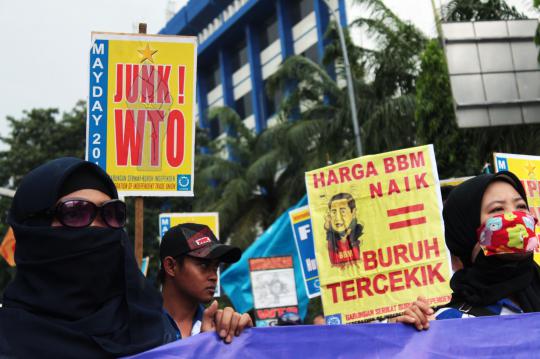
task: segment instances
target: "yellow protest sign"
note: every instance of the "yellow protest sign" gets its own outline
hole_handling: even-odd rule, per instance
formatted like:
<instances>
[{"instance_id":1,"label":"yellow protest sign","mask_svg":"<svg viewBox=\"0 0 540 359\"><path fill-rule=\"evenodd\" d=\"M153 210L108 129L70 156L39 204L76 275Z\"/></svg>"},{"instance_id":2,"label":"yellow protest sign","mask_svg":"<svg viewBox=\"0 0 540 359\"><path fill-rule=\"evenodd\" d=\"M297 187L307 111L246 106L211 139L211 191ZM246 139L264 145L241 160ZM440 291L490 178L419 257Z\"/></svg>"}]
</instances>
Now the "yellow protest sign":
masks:
<instances>
[{"instance_id":1,"label":"yellow protest sign","mask_svg":"<svg viewBox=\"0 0 540 359\"><path fill-rule=\"evenodd\" d=\"M92 33L92 44L90 52L90 90L88 108L86 159L99 165L111 176L122 196L193 196L195 83L196 75L196 38L192 37Z\"/></svg>"},{"instance_id":2,"label":"yellow protest sign","mask_svg":"<svg viewBox=\"0 0 540 359\"><path fill-rule=\"evenodd\" d=\"M450 274L450 263L444 241L442 217L442 205L433 147L429 145L358 158L315 170L306 173L306 182L324 310L328 323L348 323L397 314L401 312L421 294L434 306L449 302L451 292L448 285Z\"/></svg>"},{"instance_id":3,"label":"yellow protest sign","mask_svg":"<svg viewBox=\"0 0 540 359\"><path fill-rule=\"evenodd\" d=\"M203 213L166 213L160 214L159 218L160 230L160 240L168 229L183 223L193 223L200 224L208 226L219 240L219 214L216 212L207 212Z\"/></svg>"},{"instance_id":4,"label":"yellow protest sign","mask_svg":"<svg viewBox=\"0 0 540 359\"><path fill-rule=\"evenodd\" d=\"M509 171L513 173L521 180L526 192L529 208L536 218L540 218L540 156L520 155L516 154L498 153L494 153L494 164L495 172L505 171Z\"/></svg>"},{"instance_id":5,"label":"yellow protest sign","mask_svg":"<svg viewBox=\"0 0 540 359\"><path fill-rule=\"evenodd\" d=\"M540 156L525 155L501 153L494 153L494 164L495 172L505 171L509 171L515 174L521 181L526 193L530 211L536 218L540 219ZM536 263L540 263L540 249L537 249L534 255ZM540 229L537 224L536 232L540 234Z\"/></svg>"}]
</instances>

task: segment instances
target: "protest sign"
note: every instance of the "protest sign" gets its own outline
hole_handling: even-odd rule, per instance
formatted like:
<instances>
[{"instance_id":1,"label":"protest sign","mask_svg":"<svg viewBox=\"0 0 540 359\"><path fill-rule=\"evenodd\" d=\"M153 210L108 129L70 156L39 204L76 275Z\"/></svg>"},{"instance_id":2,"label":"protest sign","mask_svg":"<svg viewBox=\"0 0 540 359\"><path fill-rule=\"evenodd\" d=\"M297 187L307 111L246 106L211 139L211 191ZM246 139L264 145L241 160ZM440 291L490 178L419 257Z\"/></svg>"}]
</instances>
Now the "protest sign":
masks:
<instances>
[{"instance_id":1,"label":"protest sign","mask_svg":"<svg viewBox=\"0 0 540 359\"><path fill-rule=\"evenodd\" d=\"M306 181L321 288L323 306L327 322L334 324L354 322L401 313L420 295L426 297L429 303L434 306L449 302L451 292L448 285L450 274L450 262L444 240L442 216L442 205L433 147L429 145L369 156L366 156L307 172Z\"/></svg>"},{"instance_id":2,"label":"protest sign","mask_svg":"<svg viewBox=\"0 0 540 359\"><path fill-rule=\"evenodd\" d=\"M307 295L310 298L320 296L320 286L314 247L311 222L308 205L289 212L290 220L296 247L301 264L301 268Z\"/></svg>"},{"instance_id":3,"label":"protest sign","mask_svg":"<svg viewBox=\"0 0 540 359\"><path fill-rule=\"evenodd\" d=\"M470 176L466 177L450 178L448 179L440 180L440 184L441 188L444 187L448 186L452 186L454 187L459 185L469 179L473 178L473 176Z\"/></svg>"},{"instance_id":4,"label":"protest sign","mask_svg":"<svg viewBox=\"0 0 540 359\"><path fill-rule=\"evenodd\" d=\"M164 213L159 215L159 226L160 234L159 238L160 242L164 234L171 228L180 224L187 223L194 223L208 226L219 240L220 237L219 232L219 214L216 212L207 212L203 213ZM213 297L220 297L221 291L220 277L221 270L218 270L218 279L215 292Z\"/></svg>"},{"instance_id":5,"label":"protest sign","mask_svg":"<svg viewBox=\"0 0 540 359\"><path fill-rule=\"evenodd\" d=\"M195 79L196 75L196 37L116 34L108 33L92 33L92 44L90 52L90 90L88 106L86 159L99 165L111 176L117 187L121 196L193 196Z\"/></svg>"},{"instance_id":6,"label":"protest sign","mask_svg":"<svg viewBox=\"0 0 540 359\"><path fill-rule=\"evenodd\" d=\"M494 166L495 172L505 171L509 171L515 174L521 181L525 190L530 211L537 219L540 219L540 156L525 155L501 153L494 153ZM534 254L535 261L540 264L540 248L537 248ZM540 233L540 227L537 223L536 230L537 234Z\"/></svg>"},{"instance_id":7,"label":"protest sign","mask_svg":"<svg viewBox=\"0 0 540 359\"><path fill-rule=\"evenodd\" d=\"M300 268L301 264L294 243L294 237L291 233L289 211L307 205L307 196L303 196L298 202L285 211L247 248L243 251L242 256L239 261L231 265L223 272L222 281L222 285L224 290L238 312L245 312L250 311L253 307L253 294L251 281L245 279L250 277L249 264L249 258L255 258L293 255L293 268ZM299 314L302 319L306 318L309 300L307 296L306 289L303 285L296 286L298 302ZM295 270L295 283L300 283L304 280L301 271Z\"/></svg>"},{"instance_id":8,"label":"protest sign","mask_svg":"<svg viewBox=\"0 0 540 359\"><path fill-rule=\"evenodd\" d=\"M170 228L180 224L187 223L193 223L205 225L209 227L219 240L219 214L216 212L205 212L203 213L164 213L159 215L160 240L166 232Z\"/></svg>"},{"instance_id":9,"label":"protest sign","mask_svg":"<svg viewBox=\"0 0 540 359\"><path fill-rule=\"evenodd\" d=\"M253 299L255 312L256 326L274 326L281 315L287 312L292 312L298 314L298 304L292 256L277 256L279 257L249 258L249 266L253 295Z\"/></svg>"},{"instance_id":10,"label":"protest sign","mask_svg":"<svg viewBox=\"0 0 540 359\"><path fill-rule=\"evenodd\" d=\"M505 171L509 171L515 174L521 181L525 189L529 206L531 213L535 215L536 218L540 218L540 156L536 156L501 153L494 153L494 164L495 172Z\"/></svg>"}]
</instances>

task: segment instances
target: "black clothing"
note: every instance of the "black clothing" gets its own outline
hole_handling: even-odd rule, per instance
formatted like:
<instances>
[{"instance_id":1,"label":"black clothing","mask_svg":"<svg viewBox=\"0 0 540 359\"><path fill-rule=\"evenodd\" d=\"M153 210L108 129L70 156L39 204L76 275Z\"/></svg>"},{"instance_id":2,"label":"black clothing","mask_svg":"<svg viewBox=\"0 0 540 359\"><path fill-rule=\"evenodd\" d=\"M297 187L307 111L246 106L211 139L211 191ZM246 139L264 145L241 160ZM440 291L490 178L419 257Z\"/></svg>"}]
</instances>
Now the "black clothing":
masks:
<instances>
[{"instance_id":1,"label":"black clothing","mask_svg":"<svg viewBox=\"0 0 540 359\"><path fill-rule=\"evenodd\" d=\"M500 172L496 174L486 174L475 177L456 187L450 194L444 206L443 214L445 225L445 237L447 246L452 254L460 258L465 267L454 274L450 282L450 286L453 291L451 305L463 303L474 306L485 306L490 305L504 298L514 298L524 312L533 312L540 311L540 268L534 261L532 255L521 260L505 260L496 255L492 256L485 256L481 250L474 263L470 262L473 249L477 242L477 235L476 231L480 224L481 205L483 196L487 188L492 182L501 180L511 184L525 201L527 201L524 189L518 178L510 172Z\"/></svg>"},{"instance_id":2,"label":"black clothing","mask_svg":"<svg viewBox=\"0 0 540 359\"><path fill-rule=\"evenodd\" d=\"M51 219L42 216L43 212L54 206L61 193L66 178L83 168L103 180L103 184L116 199L116 190L108 175L96 165L76 158L61 158L45 164L30 172L23 180L14 197L8 220L13 229L17 243L15 255L17 270L15 278L6 288L0 310L0 329L15 358L106 358L135 354L174 340L176 336L163 313L161 295L149 285L138 268L126 232L122 229L91 227L82 228L50 227Z\"/></svg>"},{"instance_id":3,"label":"black clothing","mask_svg":"<svg viewBox=\"0 0 540 359\"><path fill-rule=\"evenodd\" d=\"M445 224L445 237L447 246L452 254L460 258L465 267L471 265L471 254L473 249L477 242L477 236L476 231L480 226L480 218L482 198L487 188L492 182L502 180L512 185L525 201L527 201L525 192L521 183L515 175L506 171L493 174L485 174L477 176L466 181L455 188L450 193L443 209L443 216Z\"/></svg>"}]
</instances>

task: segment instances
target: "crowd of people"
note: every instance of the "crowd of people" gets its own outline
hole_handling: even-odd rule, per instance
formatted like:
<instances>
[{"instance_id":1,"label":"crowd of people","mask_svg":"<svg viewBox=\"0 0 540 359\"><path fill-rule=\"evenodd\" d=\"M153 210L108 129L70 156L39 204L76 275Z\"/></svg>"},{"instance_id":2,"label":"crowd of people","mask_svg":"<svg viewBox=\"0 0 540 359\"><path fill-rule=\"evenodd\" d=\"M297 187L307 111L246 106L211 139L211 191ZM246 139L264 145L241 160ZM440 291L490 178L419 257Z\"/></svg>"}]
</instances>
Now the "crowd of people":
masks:
<instances>
[{"instance_id":1,"label":"crowd of people","mask_svg":"<svg viewBox=\"0 0 540 359\"><path fill-rule=\"evenodd\" d=\"M126 206L118 197L117 190L110 177L98 165L75 158L60 158L39 166L24 177L13 199L8 218L17 240L16 260L17 268L15 279L6 287L0 310L0 358L60 358L64 357L93 358L119 357L137 353L202 332L213 331L227 344L253 324L249 314L236 313L230 306L220 310L213 299L219 264L239 261L240 249L220 243L207 225L185 224L171 228L163 237L160 249L162 294L149 284L138 268L130 242L124 229L126 221ZM453 292L451 303L434 311L422 296L401 315L388 321L409 324L420 330L428 329L431 320L492 315L500 315L540 311L540 271L533 259L533 251L539 246L535 231L536 219L530 215L524 188L518 178L510 172L479 175L456 187L450 194L443 208L446 243L454 259L455 266L450 285ZM301 319L290 315L281 319L280 325L297 325ZM321 325L325 318L320 315L313 321Z\"/></svg>"}]
</instances>

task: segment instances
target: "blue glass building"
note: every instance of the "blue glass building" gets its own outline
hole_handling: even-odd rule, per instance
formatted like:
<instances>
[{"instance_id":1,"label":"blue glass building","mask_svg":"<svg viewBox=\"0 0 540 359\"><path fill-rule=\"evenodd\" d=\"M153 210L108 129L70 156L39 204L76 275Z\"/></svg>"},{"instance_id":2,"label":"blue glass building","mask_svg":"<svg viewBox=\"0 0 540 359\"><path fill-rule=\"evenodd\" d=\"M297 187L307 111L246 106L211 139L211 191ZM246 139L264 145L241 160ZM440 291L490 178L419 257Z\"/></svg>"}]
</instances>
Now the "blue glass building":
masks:
<instances>
[{"instance_id":1,"label":"blue glass building","mask_svg":"<svg viewBox=\"0 0 540 359\"><path fill-rule=\"evenodd\" d=\"M330 14L324 0L192 0L172 17L159 33L163 34L186 35L198 36L197 98L198 106L198 120L201 127L209 129L213 138L218 136L225 130L215 121L210 125L205 117L206 110L211 107L224 105L236 109L248 127L258 132L271 125L282 97L279 92L270 99L265 90L265 82L288 56L299 54L306 56L315 61L319 61L322 57L324 49L324 34L330 20ZM329 0L330 5L338 11L341 25L346 26L345 0Z\"/></svg>"}]
</instances>

